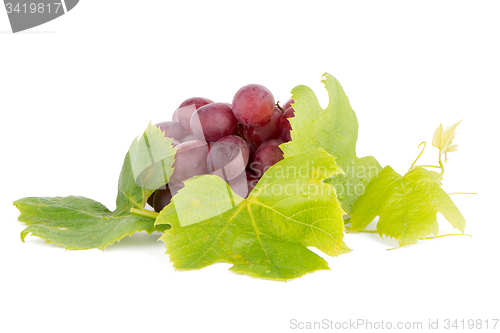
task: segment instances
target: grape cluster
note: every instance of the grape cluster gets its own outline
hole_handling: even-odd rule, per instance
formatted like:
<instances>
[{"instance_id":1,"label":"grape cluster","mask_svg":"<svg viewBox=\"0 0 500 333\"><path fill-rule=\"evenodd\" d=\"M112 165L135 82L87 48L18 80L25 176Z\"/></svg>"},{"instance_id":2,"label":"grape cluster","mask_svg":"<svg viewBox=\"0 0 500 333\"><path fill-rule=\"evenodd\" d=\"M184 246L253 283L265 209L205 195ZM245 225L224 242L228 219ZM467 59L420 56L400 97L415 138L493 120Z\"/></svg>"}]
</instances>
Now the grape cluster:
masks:
<instances>
[{"instance_id":1,"label":"grape cluster","mask_svg":"<svg viewBox=\"0 0 500 333\"><path fill-rule=\"evenodd\" d=\"M243 197L247 197L267 169L283 159L283 153L278 145L291 140L289 118L294 116L293 99L288 100L282 109L276 102L273 95L266 87L256 84L251 84L243 87L236 92L231 104L214 102L206 98L196 97L190 98L181 103L174 113L171 121L162 122L156 125L163 131L166 137L171 138L174 146L178 148L173 166L174 170L167 185L151 195L148 202L156 211L160 211L170 202L172 197L184 186L183 182L194 176L208 174L217 175L226 181L234 192Z\"/></svg>"}]
</instances>

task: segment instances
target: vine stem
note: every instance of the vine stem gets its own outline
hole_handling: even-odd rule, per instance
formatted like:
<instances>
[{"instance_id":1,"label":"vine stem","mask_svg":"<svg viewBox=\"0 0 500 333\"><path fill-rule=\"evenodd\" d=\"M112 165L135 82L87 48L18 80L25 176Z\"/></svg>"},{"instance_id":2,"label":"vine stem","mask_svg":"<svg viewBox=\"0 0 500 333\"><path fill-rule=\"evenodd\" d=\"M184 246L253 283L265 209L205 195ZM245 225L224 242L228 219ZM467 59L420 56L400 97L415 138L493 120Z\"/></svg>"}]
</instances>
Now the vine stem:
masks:
<instances>
[{"instance_id":1,"label":"vine stem","mask_svg":"<svg viewBox=\"0 0 500 333\"><path fill-rule=\"evenodd\" d=\"M438 183L442 180L444 173L445 169L444 171L444 166L442 162L442 158L441 160L442 154L440 150L439 155L439 165L441 169L441 173L440 174L436 180Z\"/></svg>"},{"instance_id":2,"label":"vine stem","mask_svg":"<svg viewBox=\"0 0 500 333\"><path fill-rule=\"evenodd\" d=\"M440 169L442 167L430 165L415 165L410 168L410 169L418 167L427 167L436 168Z\"/></svg>"},{"instance_id":3,"label":"vine stem","mask_svg":"<svg viewBox=\"0 0 500 333\"><path fill-rule=\"evenodd\" d=\"M355 231L351 231L350 228L346 228L348 234L349 233L353 232L366 233L377 233L377 230L363 230Z\"/></svg>"},{"instance_id":4,"label":"vine stem","mask_svg":"<svg viewBox=\"0 0 500 333\"><path fill-rule=\"evenodd\" d=\"M136 215L143 217L149 218L155 220L158 216L159 215L158 213L143 209L141 209L131 208L130 213Z\"/></svg>"},{"instance_id":5,"label":"vine stem","mask_svg":"<svg viewBox=\"0 0 500 333\"><path fill-rule=\"evenodd\" d=\"M435 239L443 237L454 236L469 236L471 239L472 235L470 234L465 234L459 233L461 234L456 233L458 234L447 234L436 236L426 237L422 239L424 240ZM405 245L397 247L387 249L387 251L398 249L407 246L412 245L414 244L408 244L406 245Z\"/></svg>"},{"instance_id":6,"label":"vine stem","mask_svg":"<svg viewBox=\"0 0 500 333\"><path fill-rule=\"evenodd\" d=\"M410 170L414 167L415 163L416 163L423 153L426 147L426 142L424 141L421 143L420 143L418 147L419 147L423 144L424 146L421 151L419 155L418 155L416 159L412 164L410 168Z\"/></svg>"},{"instance_id":7,"label":"vine stem","mask_svg":"<svg viewBox=\"0 0 500 333\"><path fill-rule=\"evenodd\" d=\"M446 193L449 195L460 194L472 194L477 195L477 193L473 192L454 192L450 193Z\"/></svg>"}]
</instances>

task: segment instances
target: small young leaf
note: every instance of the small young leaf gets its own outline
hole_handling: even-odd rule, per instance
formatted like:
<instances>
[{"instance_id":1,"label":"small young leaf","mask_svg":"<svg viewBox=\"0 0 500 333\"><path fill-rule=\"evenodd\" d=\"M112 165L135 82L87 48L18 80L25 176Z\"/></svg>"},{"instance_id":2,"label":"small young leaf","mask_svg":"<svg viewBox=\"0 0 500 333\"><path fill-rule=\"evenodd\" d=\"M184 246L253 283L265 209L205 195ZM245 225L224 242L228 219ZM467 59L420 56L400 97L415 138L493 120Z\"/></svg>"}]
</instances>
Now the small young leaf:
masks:
<instances>
[{"instance_id":1,"label":"small young leaf","mask_svg":"<svg viewBox=\"0 0 500 333\"><path fill-rule=\"evenodd\" d=\"M30 233L43 239L50 243L55 243L69 249L83 249L98 248L102 250L106 247L128 235L143 230L149 233L156 231L163 231L164 228L155 228L151 219L130 214L130 208L141 209L145 207L148 198L155 190L138 187L133 170L138 170L137 165L148 165L144 161L138 158L131 160L129 151L126 156L119 179L116 209L113 213L100 203L84 197L26 198L19 200L13 203L20 211L19 221L29 226L21 232L22 241ZM149 162L162 165L162 172L158 173L161 185L166 184L161 182L167 180L172 171L173 156L175 151L171 145L171 140L164 137L160 141L157 135L157 128L150 124L139 141L146 137L157 137L154 141L150 140L148 146L151 151L163 151L164 158L160 160L151 160ZM149 181L158 183L158 179L150 176ZM131 147L131 152L134 148L135 140Z\"/></svg>"},{"instance_id":2,"label":"small young leaf","mask_svg":"<svg viewBox=\"0 0 500 333\"><path fill-rule=\"evenodd\" d=\"M174 156L176 149L164 149L165 145L171 146L172 138L166 138L161 129L155 126L150 123L143 135L132 143L129 151L133 175L137 185L145 189L155 190L167 183L173 171L170 166L173 164Z\"/></svg>"},{"instance_id":3,"label":"small young leaf","mask_svg":"<svg viewBox=\"0 0 500 333\"><path fill-rule=\"evenodd\" d=\"M327 89L329 97L329 103L326 109L322 109L313 91L308 86L297 86L292 91L294 102L295 117L290 119L293 130L291 131L292 141L279 146L284 152L285 158L295 156L320 147L324 149L336 158L336 163L346 173L325 181L336 187L342 207L346 212L350 213L354 202L364 191L364 187L368 184L372 177L382 169L376 159L372 157L358 158L355 151L358 133L358 123L357 118L341 85L331 74L325 74L322 81Z\"/></svg>"},{"instance_id":4,"label":"small young leaf","mask_svg":"<svg viewBox=\"0 0 500 333\"><path fill-rule=\"evenodd\" d=\"M458 125L462 122L460 121L450 126L446 128L448 129L444 130L442 124L435 130L432 142L432 145L440 150L440 155L445 154L445 160L447 152L453 152L457 150L458 145L452 143L454 138L456 134L456 129Z\"/></svg>"},{"instance_id":5,"label":"small young leaf","mask_svg":"<svg viewBox=\"0 0 500 333\"><path fill-rule=\"evenodd\" d=\"M369 183L364 194L354 203L351 220L351 231L359 231L364 229L378 216L377 230L380 236L386 235L398 239L400 246L416 243L420 239L432 234L437 235L439 227L437 221L436 215L439 211L454 227L464 233L465 220L451 199L439 186L430 172L420 167L413 168L403 177L396 173L391 167L387 166Z\"/></svg>"},{"instance_id":6,"label":"small young leaf","mask_svg":"<svg viewBox=\"0 0 500 333\"><path fill-rule=\"evenodd\" d=\"M331 186L325 184L321 181L342 171L335 164L334 158L323 150L314 150L307 153L283 160L267 170L247 199L239 198L223 180L215 176L200 176L187 181L184 188L174 197L174 201L161 212L155 225L169 224L172 228L165 232L161 238L166 244L168 254L176 269L183 270L200 269L218 262L232 263L231 271L264 279L283 280L292 279L317 270L329 269L327 263L319 256L306 248L312 245L330 256L334 256L351 251L343 242L344 225L342 218L343 212ZM221 214L221 208L227 210ZM189 224L182 222L188 220Z\"/></svg>"}]
</instances>

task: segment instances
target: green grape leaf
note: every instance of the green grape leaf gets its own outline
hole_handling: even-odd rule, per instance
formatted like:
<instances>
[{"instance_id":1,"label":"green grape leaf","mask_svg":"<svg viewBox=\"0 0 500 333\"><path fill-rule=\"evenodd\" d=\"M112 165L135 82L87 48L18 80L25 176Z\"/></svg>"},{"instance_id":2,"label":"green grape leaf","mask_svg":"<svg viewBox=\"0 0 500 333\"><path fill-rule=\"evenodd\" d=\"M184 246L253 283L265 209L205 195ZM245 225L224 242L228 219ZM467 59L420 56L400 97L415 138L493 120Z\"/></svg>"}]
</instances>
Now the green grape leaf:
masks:
<instances>
[{"instance_id":1,"label":"green grape leaf","mask_svg":"<svg viewBox=\"0 0 500 333\"><path fill-rule=\"evenodd\" d=\"M297 86L292 91L292 97L295 101L293 105L295 112L295 117L289 119L292 126L291 136L293 141L281 145L285 158L295 156L317 148L321 147L334 156L339 167L344 171L344 175L338 175L325 181L336 188L342 207L346 212L351 213L354 201L364 192L364 188L369 182L381 169L380 165L374 157L358 158L355 152L358 133L358 123L357 118L341 85L331 74L325 74L322 81L329 95L329 104L325 110L321 107L313 91L307 86Z\"/></svg>"},{"instance_id":2,"label":"green grape leaf","mask_svg":"<svg viewBox=\"0 0 500 333\"><path fill-rule=\"evenodd\" d=\"M103 205L93 200L87 198L74 196L65 197L43 198L30 197L18 200L13 203L20 211L19 221L24 223L28 226L20 233L23 243L28 233L46 240L46 242L61 245L68 249L84 249L97 248L102 250L106 247L128 235L140 231L151 233L155 231L164 231L164 227L155 227L152 219L130 214L130 208L144 209L148 198L155 190L140 187L137 183L137 178L145 179L142 172L138 174L133 170L148 170L147 164L144 159L138 156L142 153L134 150L137 142L145 139L148 143L144 151L149 156L160 156L160 160L151 159L148 165L163 166L162 172L156 173L161 181L149 175L150 184L159 182L165 185L172 172L173 157L175 152L171 144L172 139L167 139L157 127L149 124L143 136L133 143L130 150L126 156L119 179L116 203L116 210L112 212ZM155 138L148 142L146 138ZM133 160L130 155L136 156ZM163 136L161 141L159 135Z\"/></svg>"},{"instance_id":3,"label":"green grape leaf","mask_svg":"<svg viewBox=\"0 0 500 333\"><path fill-rule=\"evenodd\" d=\"M218 262L226 262L234 265L229 269L234 272L264 279L279 280L293 279L314 271L329 269L325 260L306 247L313 246L333 257L350 251L343 241L344 227L342 217L343 213L333 188L321 181L341 172L331 155L320 148L306 153L285 159L268 169L246 200L241 198L219 177L206 175L190 179L158 217L155 225L169 224L172 229L166 230L161 238L166 244L167 251L175 268L181 270L200 269Z\"/></svg>"},{"instance_id":4,"label":"green grape leaf","mask_svg":"<svg viewBox=\"0 0 500 333\"><path fill-rule=\"evenodd\" d=\"M412 169L403 177L396 173L391 167L387 166L369 183L364 194L354 203L351 220L351 231L359 231L364 229L378 216L377 230L380 236L386 235L398 240L400 246L416 243L420 239L424 238L429 235L437 235L439 229L436 214L441 213L452 226L464 233L465 220L458 209L448 195L436 182L433 176L429 171L419 167Z\"/></svg>"},{"instance_id":5,"label":"green grape leaf","mask_svg":"<svg viewBox=\"0 0 500 333\"><path fill-rule=\"evenodd\" d=\"M367 157L359 158L355 157L344 163L342 169L345 173L326 179L325 182L330 184L335 187L339 200L342 204L342 206L346 211L350 213L353 205L360 195L364 194L366 187L372 178L377 175L381 168L377 160L371 156L365 156Z\"/></svg>"}]
</instances>

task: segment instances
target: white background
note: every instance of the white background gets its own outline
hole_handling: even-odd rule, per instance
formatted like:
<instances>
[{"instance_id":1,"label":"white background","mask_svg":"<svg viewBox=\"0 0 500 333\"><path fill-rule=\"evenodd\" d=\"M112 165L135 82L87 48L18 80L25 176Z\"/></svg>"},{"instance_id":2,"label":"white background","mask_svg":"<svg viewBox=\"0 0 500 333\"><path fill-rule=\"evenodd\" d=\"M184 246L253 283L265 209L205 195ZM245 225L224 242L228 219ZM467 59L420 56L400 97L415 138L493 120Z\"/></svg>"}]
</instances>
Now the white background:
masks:
<instances>
[{"instance_id":1,"label":"white background","mask_svg":"<svg viewBox=\"0 0 500 333\"><path fill-rule=\"evenodd\" d=\"M272 1L261 2L84 0L66 16L21 34L11 34L6 12L0 8L0 54L1 216L0 332L205 332L290 332L292 318L302 322L323 320L424 321L439 319L442 329L445 319L499 319L499 254L498 135L500 76L500 6L498 1L367 1ZM345 241L354 251L336 258L326 257L332 271L321 271L286 283L265 281L232 274L228 264L218 264L199 271L175 272L157 235L136 234L104 250L68 251L30 236L24 245L18 236L23 227L11 202L22 197L80 195L92 198L114 209L117 181L123 158L133 138L142 133L149 121L170 120L171 114L183 100L196 95L230 103L235 92L246 83L259 83L268 87L281 102L289 98L289 91L299 83L312 87L326 107L326 92L319 81L325 71L335 76L343 86L359 119L358 156L372 155L404 174L420 151L417 145L424 140L430 143L420 163L436 164L437 150L430 145L433 131L441 123L448 126L462 119L455 141L460 151L450 154L445 176L445 191L476 191L478 195L452 196L467 221L466 231L475 237L447 237L388 252L397 242L380 239L376 234L348 234ZM457 232L440 216L441 234Z\"/></svg>"}]
</instances>

